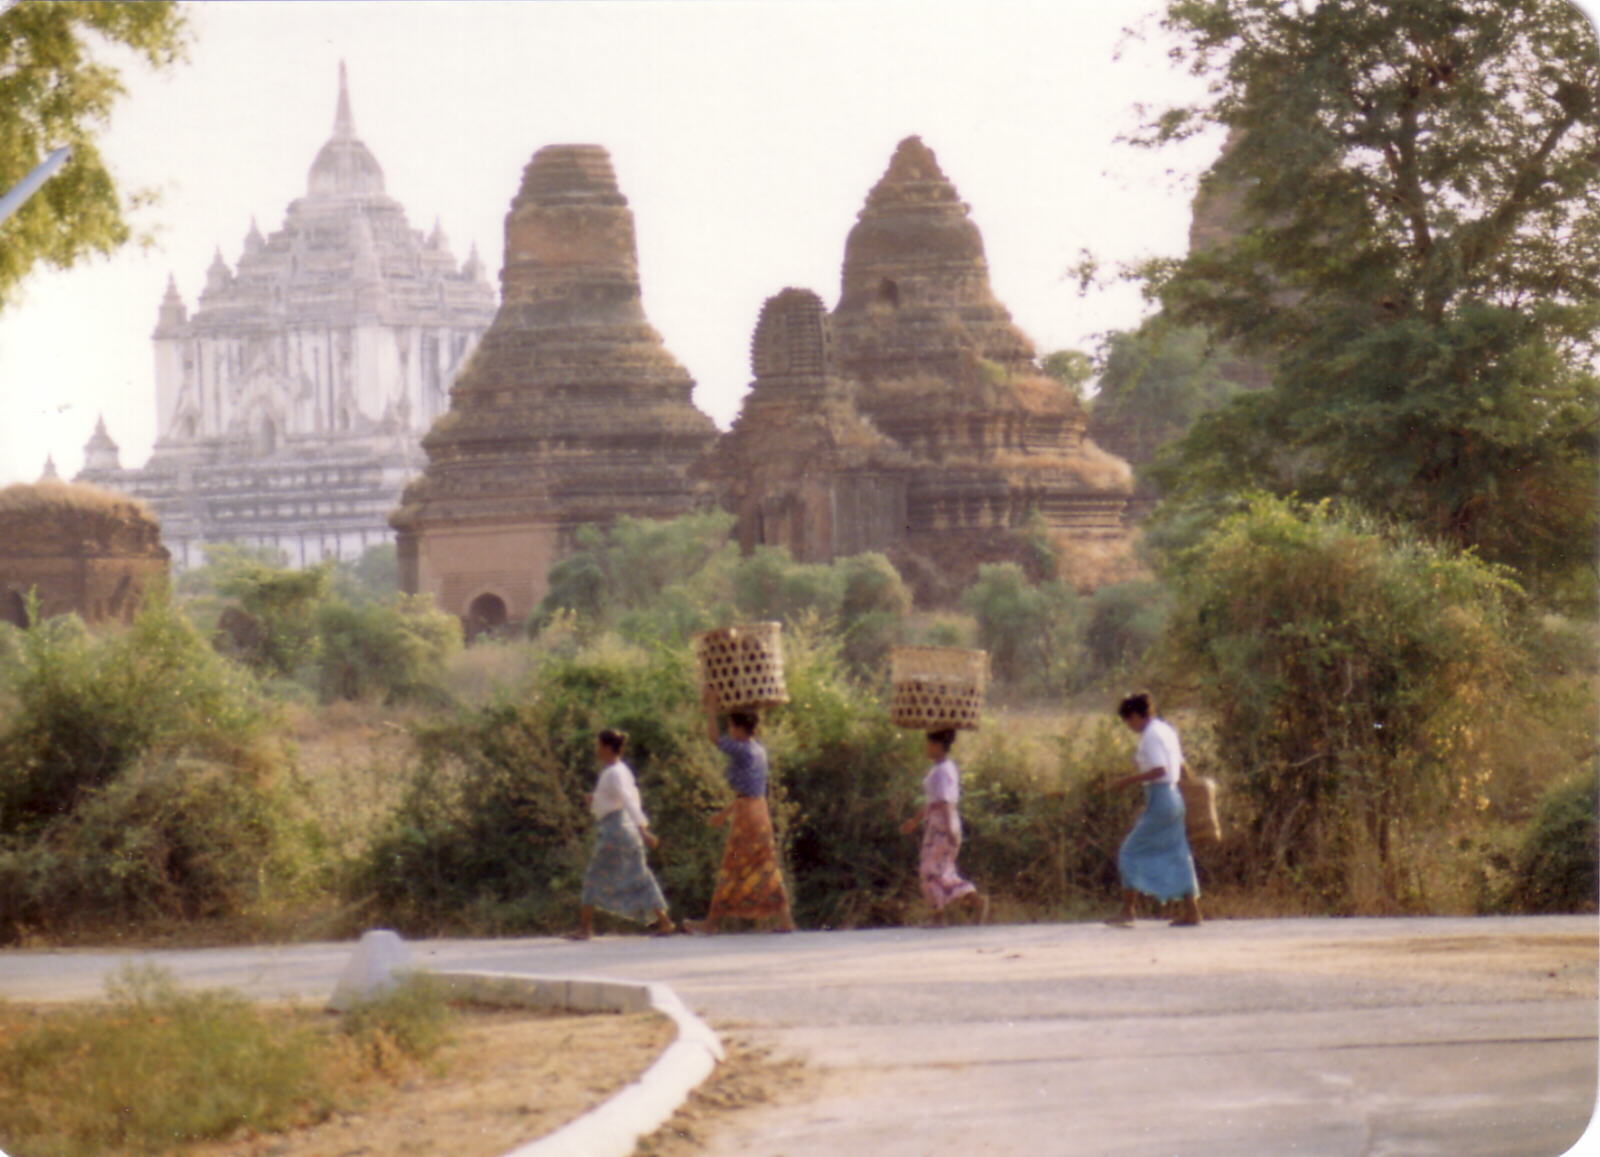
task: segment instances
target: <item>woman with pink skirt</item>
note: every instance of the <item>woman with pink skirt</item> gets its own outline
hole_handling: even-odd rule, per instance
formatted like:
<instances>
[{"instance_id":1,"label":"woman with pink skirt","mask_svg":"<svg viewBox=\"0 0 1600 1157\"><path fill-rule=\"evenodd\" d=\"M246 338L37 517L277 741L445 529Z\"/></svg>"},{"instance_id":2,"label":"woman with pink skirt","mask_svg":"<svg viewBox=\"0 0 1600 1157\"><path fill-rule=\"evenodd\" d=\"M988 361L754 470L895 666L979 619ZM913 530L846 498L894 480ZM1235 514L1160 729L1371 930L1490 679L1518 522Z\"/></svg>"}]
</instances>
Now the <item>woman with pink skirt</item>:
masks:
<instances>
[{"instance_id":1,"label":"woman with pink skirt","mask_svg":"<svg viewBox=\"0 0 1600 1157\"><path fill-rule=\"evenodd\" d=\"M927 733L926 754L934 763L924 779L925 802L915 815L901 826L902 834L912 834L920 823L923 827L919 872L922 894L933 910L933 924L941 926L946 923L946 910L957 901L968 904L979 924L987 919L988 901L973 884L958 873L957 860L963 834L959 812L959 769L948 755L957 735L953 729Z\"/></svg>"}]
</instances>

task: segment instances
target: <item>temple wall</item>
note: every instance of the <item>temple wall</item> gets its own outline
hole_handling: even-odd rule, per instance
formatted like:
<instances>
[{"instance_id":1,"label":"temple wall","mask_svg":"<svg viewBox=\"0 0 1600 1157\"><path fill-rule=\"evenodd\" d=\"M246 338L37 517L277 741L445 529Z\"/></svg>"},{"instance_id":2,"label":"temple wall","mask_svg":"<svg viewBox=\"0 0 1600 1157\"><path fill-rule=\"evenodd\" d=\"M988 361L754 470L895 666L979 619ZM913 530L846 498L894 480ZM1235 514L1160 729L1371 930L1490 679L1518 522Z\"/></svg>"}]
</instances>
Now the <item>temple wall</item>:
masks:
<instances>
[{"instance_id":1,"label":"temple wall","mask_svg":"<svg viewBox=\"0 0 1600 1157\"><path fill-rule=\"evenodd\" d=\"M421 536L403 536L401 553L415 559L415 591L432 595L438 608L466 619L474 600L488 593L503 601L508 622L521 623L537 606L547 590L546 573L560 555L559 530L554 522L526 522L483 526L449 526L431 529Z\"/></svg>"}]
</instances>

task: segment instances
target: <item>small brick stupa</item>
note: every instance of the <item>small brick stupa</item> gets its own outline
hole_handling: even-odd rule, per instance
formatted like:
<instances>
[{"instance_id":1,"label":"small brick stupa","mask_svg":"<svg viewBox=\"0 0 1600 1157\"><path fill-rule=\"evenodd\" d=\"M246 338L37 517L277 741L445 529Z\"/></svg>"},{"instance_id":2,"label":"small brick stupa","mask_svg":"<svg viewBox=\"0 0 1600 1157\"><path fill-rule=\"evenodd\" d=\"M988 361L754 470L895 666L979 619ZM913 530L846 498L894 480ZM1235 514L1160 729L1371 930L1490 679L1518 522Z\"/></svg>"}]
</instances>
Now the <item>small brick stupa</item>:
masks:
<instances>
[{"instance_id":1,"label":"small brick stupa","mask_svg":"<svg viewBox=\"0 0 1600 1157\"><path fill-rule=\"evenodd\" d=\"M911 458L855 411L850 384L832 374L830 323L822 300L810 290L789 288L765 301L752 342L751 362L754 380L737 418L700 473L716 485L723 505L739 517L736 532L743 550L759 545L784 545L798 561L825 562L865 551L889 549L902 535Z\"/></svg>"},{"instance_id":2,"label":"small brick stupa","mask_svg":"<svg viewBox=\"0 0 1600 1157\"><path fill-rule=\"evenodd\" d=\"M857 384L856 402L863 415L916 459L907 494L906 544L912 579L921 601L941 601L971 581L979 563L1029 557L1024 531L1031 525L1048 533L1067 576L1092 586L1127 548L1122 514L1133 488L1129 465L1086 439L1086 412L1075 395L1038 369L1033 345L992 292L981 234L930 150L915 136L901 141L884 176L870 192L846 243L840 302L832 315L838 373Z\"/></svg>"},{"instance_id":3,"label":"small brick stupa","mask_svg":"<svg viewBox=\"0 0 1600 1157\"><path fill-rule=\"evenodd\" d=\"M571 548L573 532L584 523L606 523L621 515L667 519L690 511L697 498L687 469L711 447L716 427L691 401L694 381L668 351L642 311L633 216L616 182L608 152L598 145L554 145L534 154L507 217L501 304L496 318L452 390L450 409L422 441L430 462L394 514L404 589L431 593L442 608L462 616L471 631L526 617L544 593L546 570Z\"/></svg>"},{"instance_id":4,"label":"small brick stupa","mask_svg":"<svg viewBox=\"0 0 1600 1157\"><path fill-rule=\"evenodd\" d=\"M171 555L160 543L160 526L138 501L89 486L50 479L34 484L15 484L0 491L0 621L28 627L27 601L35 594L40 619L74 612L88 622L130 621L150 586L166 580Z\"/></svg>"}]
</instances>

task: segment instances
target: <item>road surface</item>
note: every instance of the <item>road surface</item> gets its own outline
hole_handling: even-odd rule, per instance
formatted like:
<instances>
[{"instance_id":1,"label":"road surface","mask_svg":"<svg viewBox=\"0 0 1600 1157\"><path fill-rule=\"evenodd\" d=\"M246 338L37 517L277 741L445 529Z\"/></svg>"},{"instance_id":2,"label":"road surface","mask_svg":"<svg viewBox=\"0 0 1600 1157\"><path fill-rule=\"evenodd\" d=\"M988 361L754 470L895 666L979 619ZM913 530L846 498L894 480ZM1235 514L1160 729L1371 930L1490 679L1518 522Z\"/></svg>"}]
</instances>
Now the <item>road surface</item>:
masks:
<instances>
[{"instance_id":1,"label":"road surface","mask_svg":"<svg viewBox=\"0 0 1600 1157\"><path fill-rule=\"evenodd\" d=\"M709 1146L711 1157L1114 1155L1130 1157L1238 1157L1243 1154L1552 1156L1574 1146L1595 1109L1597 1084L1597 921L1592 917L1217 921L1189 930L1151 922L1130 930L1075 924L653 939L612 935L582 945L549 939L414 942L413 961L428 966L663 980L706 1018L807 1060L819 1073L810 1100L738 1113ZM264 998L325 999L352 948L347 943L145 953L0 952L0 997L25 1001L90 997L127 960L160 962L190 985L231 987Z\"/></svg>"}]
</instances>

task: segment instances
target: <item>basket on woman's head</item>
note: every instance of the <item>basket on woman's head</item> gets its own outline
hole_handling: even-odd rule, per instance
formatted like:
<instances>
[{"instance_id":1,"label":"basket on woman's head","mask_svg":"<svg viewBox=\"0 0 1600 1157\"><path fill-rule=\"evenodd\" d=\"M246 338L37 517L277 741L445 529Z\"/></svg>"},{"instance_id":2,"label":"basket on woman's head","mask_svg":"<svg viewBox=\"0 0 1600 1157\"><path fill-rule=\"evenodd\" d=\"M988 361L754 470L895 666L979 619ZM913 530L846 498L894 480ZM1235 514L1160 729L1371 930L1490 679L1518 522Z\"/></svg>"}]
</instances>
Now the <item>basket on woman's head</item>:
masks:
<instances>
[{"instance_id":1,"label":"basket on woman's head","mask_svg":"<svg viewBox=\"0 0 1600 1157\"><path fill-rule=\"evenodd\" d=\"M988 657L985 651L943 647L902 646L891 651L892 719L897 726L930 732L949 729L974 730L979 726L988 672Z\"/></svg>"},{"instance_id":2,"label":"basket on woman's head","mask_svg":"<svg viewBox=\"0 0 1600 1157\"><path fill-rule=\"evenodd\" d=\"M761 622L720 628L695 635L692 641L702 687L714 688L722 710L758 709L787 703L789 698L784 680L780 622Z\"/></svg>"}]
</instances>

